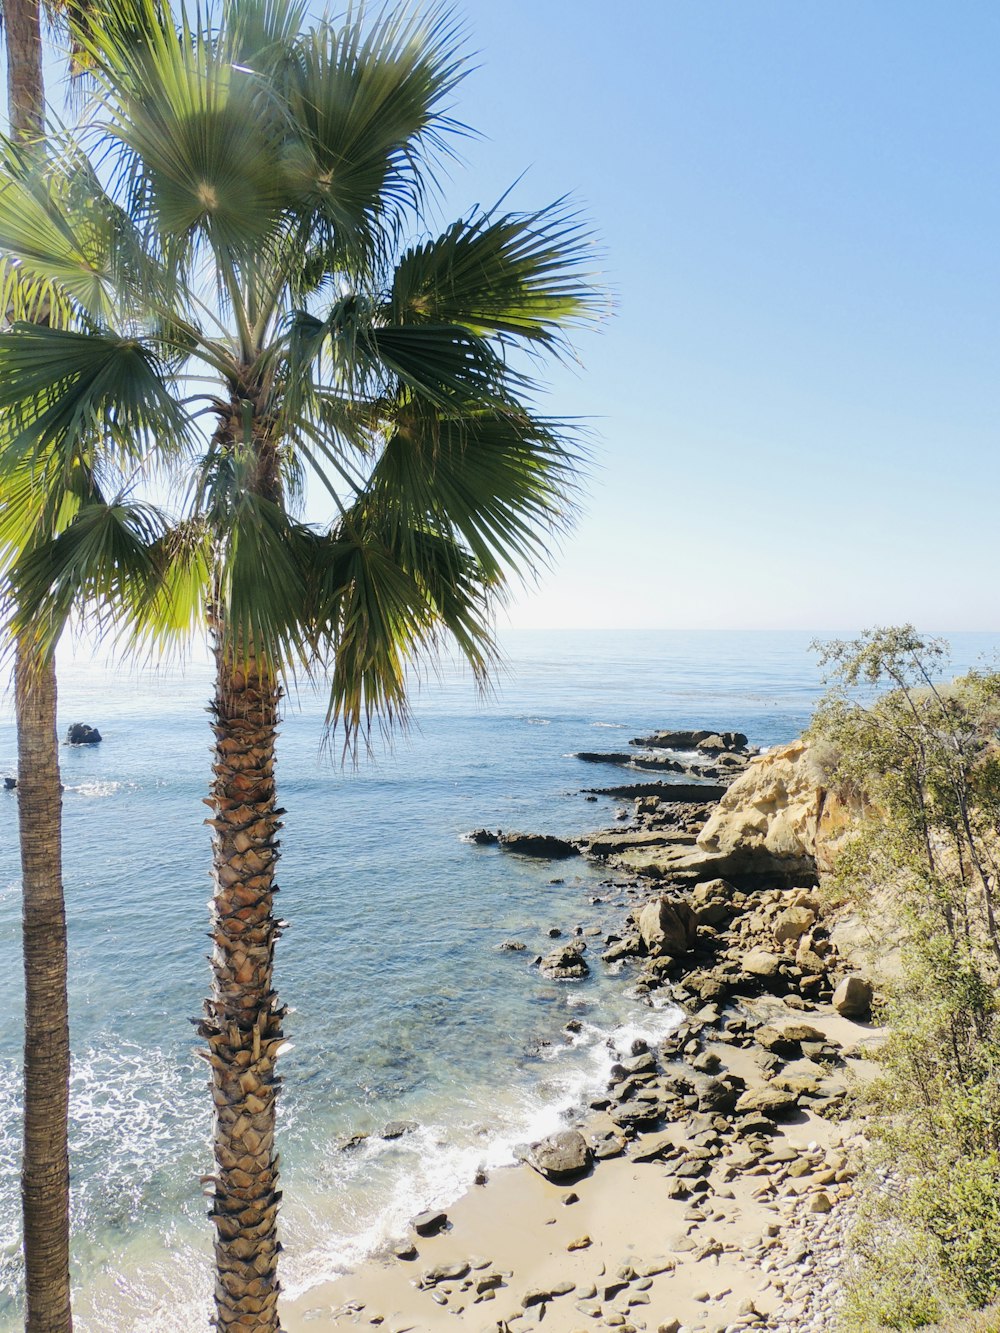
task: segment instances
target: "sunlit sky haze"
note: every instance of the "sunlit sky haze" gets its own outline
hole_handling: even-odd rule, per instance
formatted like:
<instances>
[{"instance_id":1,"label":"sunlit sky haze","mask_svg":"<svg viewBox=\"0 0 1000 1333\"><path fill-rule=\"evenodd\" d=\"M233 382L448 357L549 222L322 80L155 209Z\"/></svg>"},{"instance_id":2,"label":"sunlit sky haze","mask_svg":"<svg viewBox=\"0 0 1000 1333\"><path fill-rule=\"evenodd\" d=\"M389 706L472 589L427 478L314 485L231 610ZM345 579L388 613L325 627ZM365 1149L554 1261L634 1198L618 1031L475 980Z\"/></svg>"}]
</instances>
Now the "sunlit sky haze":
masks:
<instances>
[{"instance_id":1,"label":"sunlit sky haze","mask_svg":"<svg viewBox=\"0 0 1000 1333\"><path fill-rule=\"evenodd\" d=\"M600 273L615 308L600 330L578 338L579 364L554 369L546 411L588 422L593 452L582 514L549 568L511 601L512 627L850 628L910 620L928 628L998 629L996 509L1000 478L1000 188L998 184L1000 7L990 0L825 0L622 0L458 0L453 12L466 29L471 70L456 94L454 114L480 135L460 141L432 227L512 189L510 203L527 210L569 194L594 227ZM323 517L319 496L310 503L310 518Z\"/></svg>"}]
</instances>

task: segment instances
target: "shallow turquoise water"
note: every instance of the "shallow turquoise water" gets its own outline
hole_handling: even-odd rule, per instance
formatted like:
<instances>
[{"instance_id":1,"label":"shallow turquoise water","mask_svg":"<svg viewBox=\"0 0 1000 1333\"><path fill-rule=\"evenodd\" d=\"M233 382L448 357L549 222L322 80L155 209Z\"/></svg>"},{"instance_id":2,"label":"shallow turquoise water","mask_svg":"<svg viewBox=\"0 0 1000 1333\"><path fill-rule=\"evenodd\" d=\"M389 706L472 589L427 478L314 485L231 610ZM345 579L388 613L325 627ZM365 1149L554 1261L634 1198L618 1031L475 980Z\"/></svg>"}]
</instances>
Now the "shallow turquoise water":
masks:
<instances>
[{"instance_id":1,"label":"shallow turquoise water","mask_svg":"<svg viewBox=\"0 0 1000 1333\"><path fill-rule=\"evenodd\" d=\"M391 751L346 772L322 742L322 700L306 695L290 702L279 745L279 786L285 815L280 910L292 923L277 955L278 988L290 1008L280 1116L284 1178L285 1287L293 1291L350 1263L428 1204L455 1196L478 1165L508 1161L512 1145L558 1124L560 1112L601 1081L610 1059L608 1032L655 1034L672 1020L627 996L624 979L600 967L580 986L543 983L527 962L547 944L545 929L600 923L616 910L597 870L571 862L551 867L462 843L460 834L479 825L570 833L609 822L614 802L585 803L580 787L616 781L620 770L580 764L573 750L618 749L635 733L658 726L735 726L763 745L797 735L821 686L807 634L577 633L509 635L507 672L493 701L479 702L467 673L450 668L422 683L415 701L416 727ZM207 986L208 841L201 801L209 773L208 668L144 675L94 666L81 654L60 669L61 728L78 719L101 727L101 747L62 750L74 1064L72 1126L77 1325L81 1333L186 1333L206 1325L210 1237L197 1176L210 1170L210 1104L190 1025ZM0 1331L16 1329L20 1032L14 1022L0 1036ZM14 1016L22 1007L14 797L0 797L0 1006ZM337 1150L338 1138L400 1118L418 1121L419 1131L392 1144L376 1139L352 1154ZM962 635L953 642L960 667L996 650L996 636ZM14 771L15 741L8 708L0 722L0 774ZM560 1036L570 1013L584 1019L584 1032L572 1048ZM514 934L528 943L527 954L498 953L497 943Z\"/></svg>"}]
</instances>

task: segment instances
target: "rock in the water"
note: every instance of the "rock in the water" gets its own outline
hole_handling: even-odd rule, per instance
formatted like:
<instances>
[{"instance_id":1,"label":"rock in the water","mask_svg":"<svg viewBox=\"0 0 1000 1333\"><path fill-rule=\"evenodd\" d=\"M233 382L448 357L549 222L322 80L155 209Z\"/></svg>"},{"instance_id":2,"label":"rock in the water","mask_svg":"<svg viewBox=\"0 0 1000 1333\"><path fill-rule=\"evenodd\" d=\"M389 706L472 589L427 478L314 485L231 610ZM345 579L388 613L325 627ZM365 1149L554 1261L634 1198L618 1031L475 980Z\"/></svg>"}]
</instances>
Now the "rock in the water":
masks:
<instances>
[{"instance_id":1,"label":"rock in the water","mask_svg":"<svg viewBox=\"0 0 1000 1333\"><path fill-rule=\"evenodd\" d=\"M833 1005L842 1016L853 1018L863 1018L869 1016L873 995L873 989L871 983L861 976L851 974L845 977L837 987L832 998Z\"/></svg>"},{"instance_id":2,"label":"rock in the water","mask_svg":"<svg viewBox=\"0 0 1000 1333\"><path fill-rule=\"evenodd\" d=\"M559 1180L579 1175L589 1167L591 1162L591 1151L582 1134L575 1130L566 1130L554 1134L532 1145L524 1155L524 1160L534 1169L549 1180Z\"/></svg>"},{"instance_id":3,"label":"rock in the water","mask_svg":"<svg viewBox=\"0 0 1000 1333\"><path fill-rule=\"evenodd\" d=\"M464 835L462 840L477 845L494 845L498 843L499 839L499 832L495 832L484 828L480 828L471 831Z\"/></svg>"},{"instance_id":4,"label":"rock in the water","mask_svg":"<svg viewBox=\"0 0 1000 1333\"><path fill-rule=\"evenodd\" d=\"M75 723L70 725L67 732L67 743L71 745L90 745L102 742L102 736L98 729L82 723Z\"/></svg>"},{"instance_id":5,"label":"rock in the water","mask_svg":"<svg viewBox=\"0 0 1000 1333\"><path fill-rule=\"evenodd\" d=\"M572 843L551 835L512 832L499 834L497 841L503 849L522 855L545 859L564 859L579 854L579 849Z\"/></svg>"},{"instance_id":6,"label":"rock in the water","mask_svg":"<svg viewBox=\"0 0 1000 1333\"><path fill-rule=\"evenodd\" d=\"M412 1121L390 1121L384 1128L381 1135L382 1139L387 1140L394 1140L414 1131L418 1128L417 1123Z\"/></svg>"},{"instance_id":7,"label":"rock in the water","mask_svg":"<svg viewBox=\"0 0 1000 1333\"><path fill-rule=\"evenodd\" d=\"M512 939L508 939L500 943L497 947L499 951L522 952L526 951L526 946L524 942Z\"/></svg>"},{"instance_id":8,"label":"rock in the water","mask_svg":"<svg viewBox=\"0 0 1000 1333\"><path fill-rule=\"evenodd\" d=\"M582 954L586 946L583 941L574 940L554 950L543 958L539 966L542 974L550 979L563 980L572 980L581 979L589 974L589 967Z\"/></svg>"},{"instance_id":9,"label":"rock in the water","mask_svg":"<svg viewBox=\"0 0 1000 1333\"><path fill-rule=\"evenodd\" d=\"M640 935L648 951L657 954L680 955L691 951L697 943L698 918L687 903L662 897L647 904L641 911L638 922Z\"/></svg>"},{"instance_id":10,"label":"rock in the water","mask_svg":"<svg viewBox=\"0 0 1000 1333\"><path fill-rule=\"evenodd\" d=\"M6 776L4 779L4 789L8 791L16 790L17 785L17 781L16 777Z\"/></svg>"},{"instance_id":11,"label":"rock in the water","mask_svg":"<svg viewBox=\"0 0 1000 1333\"><path fill-rule=\"evenodd\" d=\"M448 1214L442 1210L428 1210L414 1217L412 1221L413 1228L420 1236L433 1236L448 1224Z\"/></svg>"}]
</instances>

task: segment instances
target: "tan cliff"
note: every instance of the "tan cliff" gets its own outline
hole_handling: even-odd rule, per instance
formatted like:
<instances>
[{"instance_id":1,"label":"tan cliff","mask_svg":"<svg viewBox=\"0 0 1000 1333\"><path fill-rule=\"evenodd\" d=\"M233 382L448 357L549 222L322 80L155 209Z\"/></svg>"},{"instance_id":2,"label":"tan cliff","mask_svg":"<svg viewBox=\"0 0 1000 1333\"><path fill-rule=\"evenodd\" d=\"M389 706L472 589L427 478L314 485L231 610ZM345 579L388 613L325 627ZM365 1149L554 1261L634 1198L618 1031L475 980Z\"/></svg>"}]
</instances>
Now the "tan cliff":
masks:
<instances>
[{"instance_id":1,"label":"tan cliff","mask_svg":"<svg viewBox=\"0 0 1000 1333\"><path fill-rule=\"evenodd\" d=\"M796 886L815 883L820 875L829 871L853 818L854 811L828 786L820 754L803 737L754 757L723 795L693 845L689 838L657 848L623 847L615 860L636 872L690 882L721 876L734 883Z\"/></svg>"}]
</instances>

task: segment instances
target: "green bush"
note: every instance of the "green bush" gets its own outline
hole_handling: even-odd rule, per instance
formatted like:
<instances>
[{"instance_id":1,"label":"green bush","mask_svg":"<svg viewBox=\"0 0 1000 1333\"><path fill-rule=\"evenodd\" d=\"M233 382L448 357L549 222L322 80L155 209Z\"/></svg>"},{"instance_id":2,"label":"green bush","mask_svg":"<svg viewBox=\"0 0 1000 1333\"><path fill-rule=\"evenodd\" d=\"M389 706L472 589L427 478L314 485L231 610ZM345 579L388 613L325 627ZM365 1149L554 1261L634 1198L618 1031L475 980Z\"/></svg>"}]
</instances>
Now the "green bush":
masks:
<instances>
[{"instance_id":1,"label":"green bush","mask_svg":"<svg viewBox=\"0 0 1000 1333\"><path fill-rule=\"evenodd\" d=\"M824 659L833 663L836 686L817 711L810 734L822 746L827 774L864 812L857 833L839 860L833 891L875 913L874 927L884 932L887 914L901 938L901 972L896 983L882 987L890 1038L878 1055L880 1075L864 1092L871 1147L869 1167L859 1189L858 1219L851 1242L851 1281L842 1319L846 1329L921 1328L963 1311L981 1309L1000 1298L1000 938L998 892L1000 885L1000 674L974 672L943 687L937 680L947 663L943 647L905 628L871 632L852 642L827 645Z\"/></svg>"}]
</instances>

